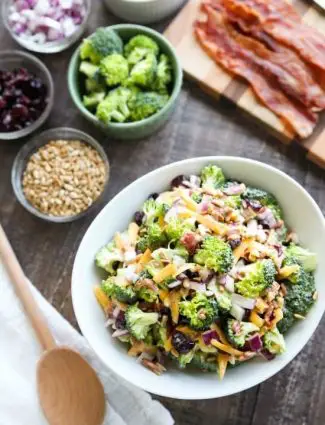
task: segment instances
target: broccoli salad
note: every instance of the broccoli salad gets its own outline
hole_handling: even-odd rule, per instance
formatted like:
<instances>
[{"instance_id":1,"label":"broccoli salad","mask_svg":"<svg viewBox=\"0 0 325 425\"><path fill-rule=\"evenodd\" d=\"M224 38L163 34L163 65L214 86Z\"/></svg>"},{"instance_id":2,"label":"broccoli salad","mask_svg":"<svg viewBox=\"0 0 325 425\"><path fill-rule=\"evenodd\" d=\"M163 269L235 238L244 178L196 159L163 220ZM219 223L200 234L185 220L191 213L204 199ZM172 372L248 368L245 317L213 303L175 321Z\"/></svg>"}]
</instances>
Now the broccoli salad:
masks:
<instances>
[{"instance_id":1,"label":"broccoli salad","mask_svg":"<svg viewBox=\"0 0 325 425\"><path fill-rule=\"evenodd\" d=\"M172 67L169 57L160 51L159 47L153 39L145 35L140 34L130 39L125 46L122 40L115 31L107 28L98 28L95 33L83 41L80 48L80 56L81 60L79 71L84 77L84 84L85 94L83 98L83 103L86 108L95 113L98 119L106 124L110 122L130 122L139 121L153 115L165 106L169 98L170 86L172 82Z\"/></svg>"},{"instance_id":2,"label":"broccoli salad","mask_svg":"<svg viewBox=\"0 0 325 425\"><path fill-rule=\"evenodd\" d=\"M297 235L286 228L280 205L270 193L226 178L220 168L215 165L209 165L203 168L200 175L178 176L172 180L170 189L165 192L151 195L124 232L116 233L114 238L96 254L96 265L107 272L107 279L95 288L95 294L107 317L106 326L112 326L114 337L127 344L129 356L138 357L138 361L158 375L163 372L169 359L174 360L180 368L193 367L219 374L222 379L228 367L233 367L258 355L269 361L286 350L284 334L296 322L303 319L317 298L314 276L317 256L298 244Z\"/></svg>"}]
</instances>

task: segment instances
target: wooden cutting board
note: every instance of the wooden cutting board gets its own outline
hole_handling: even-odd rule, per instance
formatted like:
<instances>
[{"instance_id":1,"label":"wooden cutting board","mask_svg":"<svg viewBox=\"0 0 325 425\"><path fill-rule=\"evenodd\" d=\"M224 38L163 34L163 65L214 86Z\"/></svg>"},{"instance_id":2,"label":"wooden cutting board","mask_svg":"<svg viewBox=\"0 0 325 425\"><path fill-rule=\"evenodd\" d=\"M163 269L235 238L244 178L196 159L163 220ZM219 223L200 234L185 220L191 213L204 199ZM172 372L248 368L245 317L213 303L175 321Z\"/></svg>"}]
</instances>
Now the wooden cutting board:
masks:
<instances>
[{"instance_id":1,"label":"wooden cutting board","mask_svg":"<svg viewBox=\"0 0 325 425\"><path fill-rule=\"evenodd\" d=\"M218 99L222 95L231 100L243 111L257 119L279 138L283 143L292 143L295 139L295 133L289 128L270 111L257 101L254 94L247 84L229 74L217 65L201 48L193 35L193 23L200 14L199 7L201 0L189 0L165 32L165 36L174 46L186 75L197 82L206 92ZM322 113L317 127L311 137L303 141L298 141L307 151L307 157L325 169L325 113ZM325 34L325 13L319 8L307 0L296 0L292 2L302 16L304 21Z\"/></svg>"}]
</instances>

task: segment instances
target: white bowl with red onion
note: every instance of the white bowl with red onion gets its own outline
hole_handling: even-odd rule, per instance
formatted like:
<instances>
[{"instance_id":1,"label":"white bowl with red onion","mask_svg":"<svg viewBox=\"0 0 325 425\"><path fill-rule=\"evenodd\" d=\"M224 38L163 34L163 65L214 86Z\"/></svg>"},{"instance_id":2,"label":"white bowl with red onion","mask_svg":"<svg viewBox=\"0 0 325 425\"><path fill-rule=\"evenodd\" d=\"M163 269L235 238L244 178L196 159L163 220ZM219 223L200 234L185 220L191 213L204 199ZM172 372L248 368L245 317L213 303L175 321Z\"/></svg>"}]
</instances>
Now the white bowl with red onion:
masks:
<instances>
[{"instance_id":1,"label":"white bowl with red onion","mask_svg":"<svg viewBox=\"0 0 325 425\"><path fill-rule=\"evenodd\" d=\"M318 300L305 318L297 322L285 335L286 351L268 362L259 355L238 367L229 370L222 381L218 380L214 374L189 369L184 371L171 367L162 376L157 376L127 355L125 348L105 327L106 319L93 293L94 284L100 280L100 275L94 263L94 258L99 249L112 239L115 233L126 228L132 219L134 212L140 209L150 193L160 193L167 189L171 181L178 175L197 175L206 165L215 164L222 168L228 178L263 189L276 197L283 210L285 222L298 235L301 245L313 252L321 259L325 242L325 222L322 212L309 194L294 180L286 174L268 165L253 160L234 157L214 157L194 158L174 163L155 170L138 179L123 190L112 200L105 207L95 219L87 231L80 245L75 260L72 277L72 296L74 309L81 331L106 366L128 381L154 394L179 399L203 399L223 397L245 390L264 381L280 371L301 351L312 335L321 319L325 309L325 289L323 283L325 276L325 263L320 260L315 275L315 280L318 293ZM234 294L234 301L243 308L250 309L252 305L242 304L250 301ZM231 281L222 283L231 287Z\"/></svg>"},{"instance_id":2,"label":"white bowl with red onion","mask_svg":"<svg viewBox=\"0 0 325 425\"><path fill-rule=\"evenodd\" d=\"M91 6L91 0L4 0L2 6L2 15L7 29L16 42L27 49L39 53L56 53L64 50L79 39L85 30Z\"/></svg>"}]
</instances>

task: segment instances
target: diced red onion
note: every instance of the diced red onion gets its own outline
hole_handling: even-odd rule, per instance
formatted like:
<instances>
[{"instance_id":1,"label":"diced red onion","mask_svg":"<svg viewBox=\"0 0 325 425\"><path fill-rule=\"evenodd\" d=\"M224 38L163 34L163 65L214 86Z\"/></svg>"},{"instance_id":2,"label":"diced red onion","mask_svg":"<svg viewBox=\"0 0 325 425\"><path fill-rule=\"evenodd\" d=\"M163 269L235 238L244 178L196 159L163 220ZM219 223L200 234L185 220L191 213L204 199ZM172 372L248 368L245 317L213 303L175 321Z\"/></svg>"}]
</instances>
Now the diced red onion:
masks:
<instances>
[{"instance_id":1,"label":"diced red onion","mask_svg":"<svg viewBox=\"0 0 325 425\"><path fill-rule=\"evenodd\" d=\"M265 348L263 348L260 352L260 353L266 360L270 361L272 360L276 357L275 354L271 353L270 351Z\"/></svg>"},{"instance_id":2,"label":"diced red onion","mask_svg":"<svg viewBox=\"0 0 325 425\"><path fill-rule=\"evenodd\" d=\"M168 287L171 289L175 288L181 285L182 283L181 281L177 280L174 281L168 284Z\"/></svg>"},{"instance_id":3,"label":"diced red onion","mask_svg":"<svg viewBox=\"0 0 325 425\"><path fill-rule=\"evenodd\" d=\"M146 359L150 361L152 361L154 358L155 357L145 352L142 352L139 356L136 361L137 363L141 363L142 361L142 360Z\"/></svg>"},{"instance_id":4,"label":"diced red onion","mask_svg":"<svg viewBox=\"0 0 325 425\"><path fill-rule=\"evenodd\" d=\"M232 277L228 275L227 275L226 279L225 288L227 291L233 293L235 290L235 285L233 277Z\"/></svg>"},{"instance_id":5,"label":"diced red onion","mask_svg":"<svg viewBox=\"0 0 325 425\"><path fill-rule=\"evenodd\" d=\"M270 208L265 207L264 206L260 212L259 212L257 216L260 222L263 226L264 227L269 228L271 229L276 227L277 223L276 219L274 217L273 213Z\"/></svg>"},{"instance_id":6,"label":"diced red onion","mask_svg":"<svg viewBox=\"0 0 325 425\"><path fill-rule=\"evenodd\" d=\"M246 188L244 184L234 184L223 190L223 192L227 195L239 195L245 192Z\"/></svg>"},{"instance_id":7,"label":"diced red onion","mask_svg":"<svg viewBox=\"0 0 325 425\"><path fill-rule=\"evenodd\" d=\"M251 351L256 352L260 351L261 350L263 346L262 341L259 334L256 334L249 338L248 343Z\"/></svg>"},{"instance_id":8,"label":"diced red onion","mask_svg":"<svg viewBox=\"0 0 325 425\"><path fill-rule=\"evenodd\" d=\"M56 41L62 38L71 36L77 29L83 21L86 14L86 9L84 0L13 0L12 5L9 11L8 19L14 32L21 37L27 40L40 44L44 44L51 41Z\"/></svg>"},{"instance_id":9,"label":"diced red onion","mask_svg":"<svg viewBox=\"0 0 325 425\"><path fill-rule=\"evenodd\" d=\"M256 300L254 299L243 297L242 295L238 294L232 294L231 299L233 303L245 309L247 309L252 310L254 307L256 303Z\"/></svg>"},{"instance_id":10,"label":"diced red onion","mask_svg":"<svg viewBox=\"0 0 325 425\"><path fill-rule=\"evenodd\" d=\"M198 292L205 292L206 290L206 285L198 283L199 282L189 281L188 286L188 288L194 290Z\"/></svg>"},{"instance_id":11,"label":"diced red onion","mask_svg":"<svg viewBox=\"0 0 325 425\"><path fill-rule=\"evenodd\" d=\"M224 286L226 283L227 274L224 274L220 276L218 280L219 283Z\"/></svg>"},{"instance_id":12,"label":"diced red onion","mask_svg":"<svg viewBox=\"0 0 325 425\"><path fill-rule=\"evenodd\" d=\"M212 339L220 340L219 339L219 337L216 331L215 330L212 330L205 332L202 334L202 338L205 345L210 345Z\"/></svg>"},{"instance_id":13,"label":"diced red onion","mask_svg":"<svg viewBox=\"0 0 325 425\"><path fill-rule=\"evenodd\" d=\"M115 323L115 319L110 318L105 322L104 326L107 327L108 327L114 324Z\"/></svg>"},{"instance_id":14,"label":"diced red onion","mask_svg":"<svg viewBox=\"0 0 325 425\"><path fill-rule=\"evenodd\" d=\"M233 305L232 306L230 312L231 316L232 316L239 321L242 321L245 314L245 309L235 304Z\"/></svg>"},{"instance_id":15,"label":"diced red onion","mask_svg":"<svg viewBox=\"0 0 325 425\"><path fill-rule=\"evenodd\" d=\"M118 316L121 310L119 307L115 307L115 310L114 308L112 315L114 319L115 317L115 320Z\"/></svg>"},{"instance_id":16,"label":"diced red onion","mask_svg":"<svg viewBox=\"0 0 325 425\"><path fill-rule=\"evenodd\" d=\"M198 205L199 209L199 212L202 213L207 213L209 208L209 203L205 201L203 201Z\"/></svg>"},{"instance_id":17,"label":"diced red onion","mask_svg":"<svg viewBox=\"0 0 325 425\"><path fill-rule=\"evenodd\" d=\"M114 333L113 331L112 337L116 338L119 337L124 336L129 334L129 331L127 330L117 329Z\"/></svg>"}]
</instances>

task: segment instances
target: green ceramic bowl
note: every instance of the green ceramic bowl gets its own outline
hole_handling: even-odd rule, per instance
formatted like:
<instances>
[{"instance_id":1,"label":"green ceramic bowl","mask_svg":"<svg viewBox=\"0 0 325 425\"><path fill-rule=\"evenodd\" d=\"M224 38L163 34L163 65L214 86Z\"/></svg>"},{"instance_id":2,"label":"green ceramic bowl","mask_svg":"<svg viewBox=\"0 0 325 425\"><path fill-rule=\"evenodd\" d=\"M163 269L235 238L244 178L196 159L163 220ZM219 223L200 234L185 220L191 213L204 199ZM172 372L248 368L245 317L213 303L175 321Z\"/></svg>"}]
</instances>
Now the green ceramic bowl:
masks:
<instances>
[{"instance_id":1,"label":"green ceramic bowl","mask_svg":"<svg viewBox=\"0 0 325 425\"><path fill-rule=\"evenodd\" d=\"M181 89L183 76L182 70L174 49L168 41L159 33L149 28L143 26L128 24L120 24L109 27L116 31L125 42L137 34L144 34L149 36L155 40L159 46L162 52L166 54L170 59L172 64L174 76L174 86L169 100L165 106L160 111L148 118L137 122L125 123L111 123L107 125L99 121L94 114L84 107L82 100L82 94L80 91L80 81L79 68L80 60L78 47L73 55L70 62L68 72L68 85L70 94L75 104L80 111L87 119L110 135L115 138L127 140L143 138L151 135L166 123L172 113Z\"/></svg>"}]
</instances>

